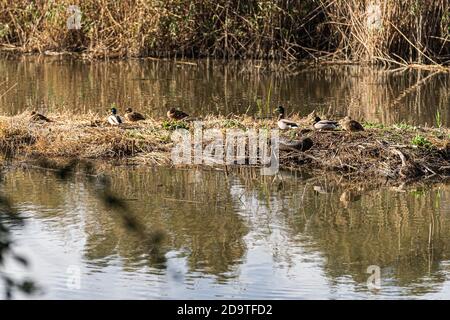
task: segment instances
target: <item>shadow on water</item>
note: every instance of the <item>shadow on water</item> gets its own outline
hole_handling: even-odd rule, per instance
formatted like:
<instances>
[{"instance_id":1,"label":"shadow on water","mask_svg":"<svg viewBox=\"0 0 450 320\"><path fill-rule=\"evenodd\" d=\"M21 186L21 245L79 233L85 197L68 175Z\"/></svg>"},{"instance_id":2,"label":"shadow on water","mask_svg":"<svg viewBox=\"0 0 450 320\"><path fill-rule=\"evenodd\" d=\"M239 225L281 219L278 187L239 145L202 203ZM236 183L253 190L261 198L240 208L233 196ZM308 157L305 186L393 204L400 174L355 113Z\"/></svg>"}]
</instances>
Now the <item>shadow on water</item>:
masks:
<instances>
[{"instance_id":1,"label":"shadow on water","mask_svg":"<svg viewBox=\"0 0 450 320\"><path fill-rule=\"evenodd\" d=\"M184 294L227 297L308 297L312 294L322 298L382 296L421 296L445 292L449 274L450 234L450 190L448 185L421 186L395 189L343 185L329 177L313 178L286 173L277 178L260 176L248 170L227 174L220 171L156 169L103 168L110 177L108 189L119 198L134 215L136 222L147 230L165 230L158 254L150 254L140 237L127 231L122 221L102 202L95 198L96 191L103 183L86 183L85 179L76 175L72 180L61 180L45 170L15 169L5 176L4 191L13 194L12 200L29 219L39 224L39 235L31 234L26 230L18 233L19 242L40 241L40 232L51 239L64 239L62 247L77 245L81 263L88 271L113 278L112 272L136 279L146 274L163 278L149 278L148 283L162 281L163 286L175 281L176 289L168 295L176 298ZM381 267L382 289L374 293L366 288L367 268L372 265ZM97 290L107 290L101 282ZM147 292L157 298L161 293ZM64 297L71 297L71 293L65 292ZM172 264L178 266L174 274ZM172 273L173 278L164 278Z\"/></svg>"},{"instance_id":2,"label":"shadow on water","mask_svg":"<svg viewBox=\"0 0 450 320\"><path fill-rule=\"evenodd\" d=\"M299 67L295 72L284 73L265 70L262 63L230 63L226 65L216 61L195 61L192 65L165 61L141 60L115 61L84 61L57 57L2 57L0 61L0 69L2 76L0 92L8 92L0 100L0 106L4 114L16 114L28 108L37 108L44 112L64 108L78 112L90 110L103 112L115 102L122 110L129 105L151 116L164 116L169 106L180 107L192 115L243 113L267 116L275 105L284 104L291 110L304 115L316 110L337 116L349 115L356 119L389 124L405 122L415 125L436 125L436 113L440 113L443 125L450 125L450 74L439 74L430 76L430 72L389 70L348 66Z\"/></svg>"}]
</instances>

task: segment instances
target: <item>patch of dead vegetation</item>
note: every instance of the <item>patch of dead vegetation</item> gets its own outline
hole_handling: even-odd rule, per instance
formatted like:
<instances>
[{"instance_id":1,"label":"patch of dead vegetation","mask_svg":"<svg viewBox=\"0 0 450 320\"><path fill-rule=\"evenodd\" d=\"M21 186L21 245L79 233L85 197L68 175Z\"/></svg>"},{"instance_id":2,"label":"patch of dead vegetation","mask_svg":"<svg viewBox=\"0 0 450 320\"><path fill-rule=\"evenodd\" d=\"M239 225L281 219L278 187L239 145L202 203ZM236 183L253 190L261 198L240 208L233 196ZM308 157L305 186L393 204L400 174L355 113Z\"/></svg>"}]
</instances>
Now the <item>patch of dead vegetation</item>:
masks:
<instances>
[{"instance_id":1,"label":"patch of dead vegetation","mask_svg":"<svg viewBox=\"0 0 450 320\"><path fill-rule=\"evenodd\" d=\"M406 128L401 129L394 127L366 128L364 132L326 131L312 131L310 121L295 114L289 118L299 123L300 129L281 132L281 139L290 140L308 137L315 143L308 151L280 150L280 169L300 169L318 173L326 171L336 172L350 179L382 178L391 180L438 179L447 179L450 175L450 130L446 128ZM173 145L171 138L172 130L180 125L192 133L194 129L193 122L173 123L167 126L167 120L150 118L137 123L126 123L120 127L108 125L104 118L96 114L88 114L74 117L71 113L63 112L48 115L54 122L42 123L29 122L28 112L12 117L0 117L0 152L6 156L27 159L45 158L51 159L106 160L122 161L129 164L172 165L171 152ZM276 119L258 119L248 116L207 116L202 119L205 128L216 128L224 132L228 129L239 129L243 131L250 129L266 129L277 128ZM413 145L413 141L419 135L428 143L424 146Z\"/></svg>"}]
</instances>

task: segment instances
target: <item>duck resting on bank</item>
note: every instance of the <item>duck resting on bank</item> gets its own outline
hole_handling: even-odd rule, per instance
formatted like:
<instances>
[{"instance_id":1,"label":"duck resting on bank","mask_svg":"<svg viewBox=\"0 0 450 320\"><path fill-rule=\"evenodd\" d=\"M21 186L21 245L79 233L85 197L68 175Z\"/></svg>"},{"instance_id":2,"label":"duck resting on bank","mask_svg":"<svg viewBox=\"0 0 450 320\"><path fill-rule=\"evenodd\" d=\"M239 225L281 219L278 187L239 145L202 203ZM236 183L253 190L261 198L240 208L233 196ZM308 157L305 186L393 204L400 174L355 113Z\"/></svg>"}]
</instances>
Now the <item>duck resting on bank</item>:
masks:
<instances>
[{"instance_id":1,"label":"duck resting on bank","mask_svg":"<svg viewBox=\"0 0 450 320\"><path fill-rule=\"evenodd\" d=\"M279 113L278 114L278 123L277 121L278 126L281 130L285 130L299 127L298 124L293 121L286 119L285 118L285 111L284 107L280 106L275 109L275 112Z\"/></svg>"},{"instance_id":2,"label":"duck resting on bank","mask_svg":"<svg viewBox=\"0 0 450 320\"><path fill-rule=\"evenodd\" d=\"M186 113L180 110L174 109L176 108L171 108L167 113L167 117L172 120L181 120L186 118L190 116Z\"/></svg>"},{"instance_id":3,"label":"duck resting on bank","mask_svg":"<svg viewBox=\"0 0 450 320\"><path fill-rule=\"evenodd\" d=\"M354 132L359 131L364 131L364 129L362 125L358 122L352 119L348 116L346 116L339 122L340 126L346 131L350 131Z\"/></svg>"},{"instance_id":4,"label":"duck resting on bank","mask_svg":"<svg viewBox=\"0 0 450 320\"><path fill-rule=\"evenodd\" d=\"M300 140L294 140L288 141L284 140L280 140L279 145L279 150L292 151L301 151L303 152L308 150L312 148L314 144L312 139L308 137L307 137Z\"/></svg>"},{"instance_id":5,"label":"duck resting on bank","mask_svg":"<svg viewBox=\"0 0 450 320\"><path fill-rule=\"evenodd\" d=\"M117 109L113 107L112 109L111 107L111 114L107 119L108 123L112 125L119 125L123 123L122 118L118 115L117 114Z\"/></svg>"},{"instance_id":6,"label":"duck resting on bank","mask_svg":"<svg viewBox=\"0 0 450 320\"><path fill-rule=\"evenodd\" d=\"M140 113L132 110L130 107L125 110L125 116L124 116L126 120L130 122L134 122L138 121L145 120L145 117Z\"/></svg>"},{"instance_id":7,"label":"duck resting on bank","mask_svg":"<svg viewBox=\"0 0 450 320\"><path fill-rule=\"evenodd\" d=\"M45 116L41 114L36 112L37 111L32 111L30 114L30 121L37 122L52 122L52 120L51 120Z\"/></svg>"},{"instance_id":8,"label":"duck resting on bank","mask_svg":"<svg viewBox=\"0 0 450 320\"><path fill-rule=\"evenodd\" d=\"M337 121L329 120L322 120L320 117L316 116L314 120L314 122L313 127L317 130L335 130L339 125Z\"/></svg>"}]
</instances>

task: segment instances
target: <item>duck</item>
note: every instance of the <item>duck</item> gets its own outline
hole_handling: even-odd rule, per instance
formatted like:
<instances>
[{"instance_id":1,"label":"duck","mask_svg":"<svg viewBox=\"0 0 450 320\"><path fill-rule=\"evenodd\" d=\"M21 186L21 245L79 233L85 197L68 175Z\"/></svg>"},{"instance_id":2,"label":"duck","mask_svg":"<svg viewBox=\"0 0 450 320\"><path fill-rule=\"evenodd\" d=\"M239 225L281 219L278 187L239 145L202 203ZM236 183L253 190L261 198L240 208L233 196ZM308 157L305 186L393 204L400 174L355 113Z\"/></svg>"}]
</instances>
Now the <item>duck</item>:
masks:
<instances>
[{"instance_id":1,"label":"duck","mask_svg":"<svg viewBox=\"0 0 450 320\"><path fill-rule=\"evenodd\" d=\"M280 150L291 151L299 151L303 152L308 150L312 148L314 144L312 139L308 137L307 137L300 140L284 141L280 141L279 144L279 148Z\"/></svg>"},{"instance_id":2,"label":"duck","mask_svg":"<svg viewBox=\"0 0 450 320\"><path fill-rule=\"evenodd\" d=\"M338 123L337 121L329 120L322 120L320 117L316 116L314 120L314 122L313 127L318 130L333 130L337 128L339 124Z\"/></svg>"},{"instance_id":3,"label":"duck","mask_svg":"<svg viewBox=\"0 0 450 320\"><path fill-rule=\"evenodd\" d=\"M52 120L51 120L45 116L41 114L36 112L37 111L32 111L30 114L30 121L37 122L52 122Z\"/></svg>"},{"instance_id":4,"label":"duck","mask_svg":"<svg viewBox=\"0 0 450 320\"><path fill-rule=\"evenodd\" d=\"M168 111L167 112L167 117L172 120L181 120L186 118L190 116L186 113L180 110L174 109L176 108L172 108Z\"/></svg>"},{"instance_id":5,"label":"duck","mask_svg":"<svg viewBox=\"0 0 450 320\"><path fill-rule=\"evenodd\" d=\"M364 127L358 122L352 119L348 116L344 117L339 123L342 128L346 131L350 131L354 132L359 131L364 131Z\"/></svg>"},{"instance_id":6,"label":"duck","mask_svg":"<svg viewBox=\"0 0 450 320\"><path fill-rule=\"evenodd\" d=\"M283 106L280 106L275 109L275 112L279 113L278 114L278 123L277 121L278 126L281 130L285 130L299 127L298 124L293 121L286 119L285 118L285 110Z\"/></svg>"},{"instance_id":7,"label":"duck","mask_svg":"<svg viewBox=\"0 0 450 320\"><path fill-rule=\"evenodd\" d=\"M132 110L130 107L125 110L125 116L124 116L126 120L130 122L134 122L138 121L145 120L145 117L140 113Z\"/></svg>"},{"instance_id":8,"label":"duck","mask_svg":"<svg viewBox=\"0 0 450 320\"><path fill-rule=\"evenodd\" d=\"M108 122L112 125L119 125L123 123L122 118L118 115L117 114L117 109L113 107L112 109L111 107L111 113L112 113L107 119Z\"/></svg>"}]
</instances>

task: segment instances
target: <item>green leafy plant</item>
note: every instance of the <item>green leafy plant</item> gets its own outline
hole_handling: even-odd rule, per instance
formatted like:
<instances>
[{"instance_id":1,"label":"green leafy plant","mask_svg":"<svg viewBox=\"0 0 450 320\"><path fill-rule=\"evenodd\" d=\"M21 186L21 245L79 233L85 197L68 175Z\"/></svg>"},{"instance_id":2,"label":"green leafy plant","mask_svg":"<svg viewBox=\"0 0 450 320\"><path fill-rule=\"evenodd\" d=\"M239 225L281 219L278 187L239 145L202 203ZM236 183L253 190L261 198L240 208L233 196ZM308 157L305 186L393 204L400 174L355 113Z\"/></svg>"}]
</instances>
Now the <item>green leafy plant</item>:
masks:
<instances>
[{"instance_id":1,"label":"green leafy plant","mask_svg":"<svg viewBox=\"0 0 450 320\"><path fill-rule=\"evenodd\" d=\"M393 126L396 128L402 130L416 130L416 127L408 124L405 122L400 122L402 123L398 123Z\"/></svg>"},{"instance_id":2,"label":"green leafy plant","mask_svg":"<svg viewBox=\"0 0 450 320\"><path fill-rule=\"evenodd\" d=\"M416 146L419 147L430 148L432 145L432 143L425 137L419 134L418 134L412 139L411 143Z\"/></svg>"},{"instance_id":3,"label":"green leafy plant","mask_svg":"<svg viewBox=\"0 0 450 320\"><path fill-rule=\"evenodd\" d=\"M362 123L364 128L369 129L384 129L385 127L386 126L380 123L376 123L367 121Z\"/></svg>"}]
</instances>

